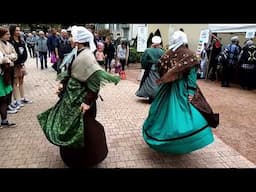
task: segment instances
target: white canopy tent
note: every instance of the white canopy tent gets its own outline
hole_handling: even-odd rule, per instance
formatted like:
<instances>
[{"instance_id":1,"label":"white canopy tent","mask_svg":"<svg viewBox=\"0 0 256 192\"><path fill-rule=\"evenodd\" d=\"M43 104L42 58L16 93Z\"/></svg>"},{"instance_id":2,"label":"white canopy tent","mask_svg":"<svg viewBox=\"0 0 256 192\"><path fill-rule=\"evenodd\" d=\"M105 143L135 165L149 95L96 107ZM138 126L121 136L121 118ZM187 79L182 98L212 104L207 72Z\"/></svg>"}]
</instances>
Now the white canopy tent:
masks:
<instances>
[{"instance_id":1,"label":"white canopy tent","mask_svg":"<svg viewBox=\"0 0 256 192\"><path fill-rule=\"evenodd\" d=\"M249 38L254 38L254 37L256 33L256 24L208 24L208 28L210 32L210 34L215 33L217 33L219 38L219 34L223 34L222 39L229 40L226 42L229 42L232 34L233 37L234 33L236 36L240 36L240 38L244 40L250 36L253 36ZM209 62L207 65L207 77L208 79L209 71ZM237 82L240 80L236 79ZM211 53L210 56L211 58Z\"/></svg>"},{"instance_id":2,"label":"white canopy tent","mask_svg":"<svg viewBox=\"0 0 256 192\"><path fill-rule=\"evenodd\" d=\"M256 24L208 24L208 29L213 33L233 33L240 32L255 31L256 33Z\"/></svg>"}]
</instances>

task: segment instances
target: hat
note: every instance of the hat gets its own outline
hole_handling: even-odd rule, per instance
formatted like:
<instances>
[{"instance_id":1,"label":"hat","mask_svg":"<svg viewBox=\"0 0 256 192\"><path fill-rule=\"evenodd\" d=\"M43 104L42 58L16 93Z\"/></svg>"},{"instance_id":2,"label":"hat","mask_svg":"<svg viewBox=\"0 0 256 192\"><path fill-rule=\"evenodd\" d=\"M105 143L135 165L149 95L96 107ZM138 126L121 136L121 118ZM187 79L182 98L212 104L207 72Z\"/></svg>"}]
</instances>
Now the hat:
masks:
<instances>
[{"instance_id":1,"label":"hat","mask_svg":"<svg viewBox=\"0 0 256 192\"><path fill-rule=\"evenodd\" d=\"M96 50L96 47L94 43L94 38L93 34L84 27L82 26L73 26L71 30L71 33L73 37L74 41L75 42L82 43L89 42L89 45L92 52Z\"/></svg>"},{"instance_id":2,"label":"hat","mask_svg":"<svg viewBox=\"0 0 256 192\"><path fill-rule=\"evenodd\" d=\"M152 43L155 44L160 44L161 42L161 37L159 36L154 36L152 39Z\"/></svg>"}]
</instances>

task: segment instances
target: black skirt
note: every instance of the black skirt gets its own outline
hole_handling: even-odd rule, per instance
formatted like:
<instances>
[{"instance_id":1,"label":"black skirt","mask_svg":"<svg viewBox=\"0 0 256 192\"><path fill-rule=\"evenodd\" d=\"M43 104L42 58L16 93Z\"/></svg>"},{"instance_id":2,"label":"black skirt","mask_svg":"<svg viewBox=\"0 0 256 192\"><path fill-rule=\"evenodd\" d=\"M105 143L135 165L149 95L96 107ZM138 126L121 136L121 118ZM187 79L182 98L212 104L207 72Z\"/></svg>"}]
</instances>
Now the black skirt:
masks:
<instances>
[{"instance_id":1,"label":"black skirt","mask_svg":"<svg viewBox=\"0 0 256 192\"><path fill-rule=\"evenodd\" d=\"M92 167L96 165L105 159L108 153L108 148L107 146L105 133L103 125L101 124L95 119L96 115L96 102L92 106L89 111L85 113L84 118L85 123L86 127L84 129L84 140L85 144L84 147L80 148L64 147L60 147L60 154L62 159L67 166L71 168L87 168Z\"/></svg>"}]
</instances>

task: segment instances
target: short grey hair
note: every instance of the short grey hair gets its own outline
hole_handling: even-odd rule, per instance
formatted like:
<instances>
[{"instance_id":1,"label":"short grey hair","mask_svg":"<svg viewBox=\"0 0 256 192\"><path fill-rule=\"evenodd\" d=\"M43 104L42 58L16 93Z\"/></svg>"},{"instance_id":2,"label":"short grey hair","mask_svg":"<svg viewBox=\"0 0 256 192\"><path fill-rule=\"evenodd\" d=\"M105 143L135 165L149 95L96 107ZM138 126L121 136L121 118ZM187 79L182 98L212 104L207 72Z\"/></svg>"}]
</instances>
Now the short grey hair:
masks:
<instances>
[{"instance_id":1,"label":"short grey hair","mask_svg":"<svg viewBox=\"0 0 256 192\"><path fill-rule=\"evenodd\" d=\"M44 32L43 31L39 31L39 35L43 34L44 36Z\"/></svg>"}]
</instances>

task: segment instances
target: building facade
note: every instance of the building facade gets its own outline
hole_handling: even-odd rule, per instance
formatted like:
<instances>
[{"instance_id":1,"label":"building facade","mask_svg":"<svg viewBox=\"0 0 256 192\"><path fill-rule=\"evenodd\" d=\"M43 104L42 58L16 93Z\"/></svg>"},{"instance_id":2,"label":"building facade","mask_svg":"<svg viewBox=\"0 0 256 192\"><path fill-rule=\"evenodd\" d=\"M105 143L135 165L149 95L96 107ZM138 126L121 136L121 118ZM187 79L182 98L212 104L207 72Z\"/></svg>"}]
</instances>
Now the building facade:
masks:
<instances>
[{"instance_id":1,"label":"building facade","mask_svg":"<svg viewBox=\"0 0 256 192\"><path fill-rule=\"evenodd\" d=\"M189 43L189 47L193 50L196 51L198 46L199 38L201 30L207 29L208 28L208 24L96 24L96 30L107 29L109 29L112 34L113 32L113 38L115 39L119 37L123 39L129 40L129 41L136 38L138 32L138 28L139 26L143 26L147 27L148 35L152 32L153 34L158 28L160 31L163 43L163 47L166 48L169 46L170 37L173 32L183 27L184 31L187 35Z\"/></svg>"}]
</instances>

